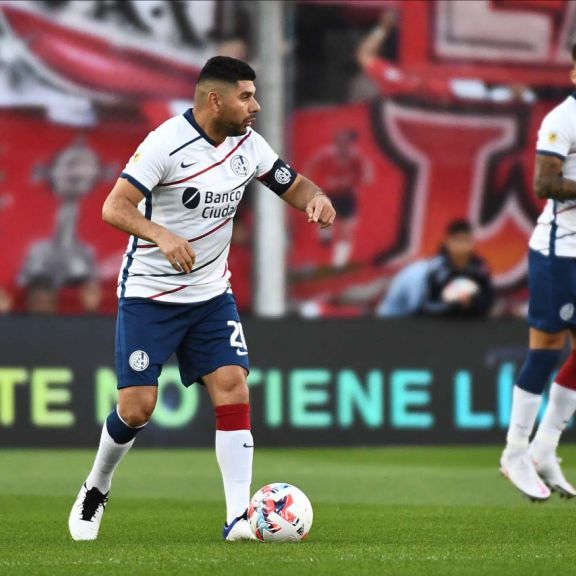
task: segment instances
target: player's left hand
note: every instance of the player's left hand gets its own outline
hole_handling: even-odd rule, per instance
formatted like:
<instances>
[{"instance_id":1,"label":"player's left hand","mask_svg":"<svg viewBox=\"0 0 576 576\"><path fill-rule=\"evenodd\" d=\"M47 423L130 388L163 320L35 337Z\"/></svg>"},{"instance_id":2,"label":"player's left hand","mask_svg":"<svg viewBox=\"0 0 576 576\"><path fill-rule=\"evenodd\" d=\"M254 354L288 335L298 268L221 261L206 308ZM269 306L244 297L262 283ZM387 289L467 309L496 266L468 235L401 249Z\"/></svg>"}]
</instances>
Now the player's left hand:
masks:
<instances>
[{"instance_id":1,"label":"player's left hand","mask_svg":"<svg viewBox=\"0 0 576 576\"><path fill-rule=\"evenodd\" d=\"M306 207L306 211L308 218L308 222L313 222L318 223L322 229L332 225L336 216L336 212L328 196L322 193L314 196L308 203Z\"/></svg>"}]
</instances>

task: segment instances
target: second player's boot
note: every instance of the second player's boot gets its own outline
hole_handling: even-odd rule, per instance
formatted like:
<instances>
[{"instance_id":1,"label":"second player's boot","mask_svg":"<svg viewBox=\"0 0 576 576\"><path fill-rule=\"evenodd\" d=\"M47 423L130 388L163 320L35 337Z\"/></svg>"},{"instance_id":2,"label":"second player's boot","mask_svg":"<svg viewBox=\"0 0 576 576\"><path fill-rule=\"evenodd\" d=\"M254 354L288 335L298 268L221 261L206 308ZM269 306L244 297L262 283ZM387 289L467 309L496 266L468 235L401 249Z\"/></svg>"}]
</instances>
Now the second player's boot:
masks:
<instances>
[{"instance_id":1,"label":"second player's boot","mask_svg":"<svg viewBox=\"0 0 576 576\"><path fill-rule=\"evenodd\" d=\"M500 461L500 471L518 490L533 501L544 501L548 499L551 494L549 489L540 478L537 472L528 450L524 450L514 451L505 450Z\"/></svg>"},{"instance_id":2,"label":"second player's boot","mask_svg":"<svg viewBox=\"0 0 576 576\"><path fill-rule=\"evenodd\" d=\"M530 454L536 470L538 474L549 488L563 497L570 498L576 497L576 489L566 479L561 468L559 459L554 451L544 454L537 452L532 445L530 448Z\"/></svg>"}]
</instances>

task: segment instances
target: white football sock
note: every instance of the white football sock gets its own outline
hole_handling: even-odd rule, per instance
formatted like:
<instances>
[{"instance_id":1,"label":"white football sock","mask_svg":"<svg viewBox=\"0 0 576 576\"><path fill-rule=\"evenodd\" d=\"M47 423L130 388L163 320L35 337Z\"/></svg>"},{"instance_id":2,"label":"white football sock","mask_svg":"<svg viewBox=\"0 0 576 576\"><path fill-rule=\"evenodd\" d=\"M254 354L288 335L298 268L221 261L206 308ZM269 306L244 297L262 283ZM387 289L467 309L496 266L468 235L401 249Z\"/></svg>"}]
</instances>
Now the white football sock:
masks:
<instances>
[{"instance_id":1,"label":"white football sock","mask_svg":"<svg viewBox=\"0 0 576 576\"><path fill-rule=\"evenodd\" d=\"M227 513L227 523L229 524L237 517L242 515L248 507L250 499L250 488L252 476L252 467L254 447L252 433L248 430L242 430L228 431L216 430L216 455L222 476L225 494Z\"/></svg>"},{"instance_id":2,"label":"white football sock","mask_svg":"<svg viewBox=\"0 0 576 576\"><path fill-rule=\"evenodd\" d=\"M532 446L532 454L537 461L547 454L556 450L562 433L576 410L576 391L562 386L555 382L551 387L548 404L544 416L533 441Z\"/></svg>"},{"instance_id":3,"label":"white football sock","mask_svg":"<svg viewBox=\"0 0 576 576\"><path fill-rule=\"evenodd\" d=\"M513 392L513 398L509 429L507 435L507 441L506 452L513 452L527 449L530 436L534 427L542 399L541 395L528 392L514 385Z\"/></svg>"},{"instance_id":4,"label":"white football sock","mask_svg":"<svg viewBox=\"0 0 576 576\"><path fill-rule=\"evenodd\" d=\"M88 489L95 487L103 493L107 493L110 489L113 475L116 468L122 459L134 443L135 438L124 444L119 444L114 441L108 432L105 421L102 431L98 451L91 471L86 481L86 485Z\"/></svg>"}]
</instances>

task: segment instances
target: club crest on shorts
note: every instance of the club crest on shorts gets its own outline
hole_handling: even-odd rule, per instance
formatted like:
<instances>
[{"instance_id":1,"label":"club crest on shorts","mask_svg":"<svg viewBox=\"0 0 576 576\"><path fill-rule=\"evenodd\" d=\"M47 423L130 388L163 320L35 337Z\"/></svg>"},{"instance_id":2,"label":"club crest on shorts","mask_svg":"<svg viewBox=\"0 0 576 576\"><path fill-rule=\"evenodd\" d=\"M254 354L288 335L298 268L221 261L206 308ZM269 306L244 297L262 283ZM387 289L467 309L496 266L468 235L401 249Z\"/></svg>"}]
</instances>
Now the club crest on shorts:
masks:
<instances>
[{"instance_id":1,"label":"club crest on shorts","mask_svg":"<svg viewBox=\"0 0 576 576\"><path fill-rule=\"evenodd\" d=\"M563 321L568 321L572 319L574 315L574 306L572 303L568 303L563 305L560 309L559 313L560 317Z\"/></svg>"},{"instance_id":2,"label":"club crest on shorts","mask_svg":"<svg viewBox=\"0 0 576 576\"><path fill-rule=\"evenodd\" d=\"M132 369L137 372L144 371L149 365L149 357L147 353L141 350L136 350L130 355L129 360L129 364Z\"/></svg>"},{"instance_id":3,"label":"club crest on shorts","mask_svg":"<svg viewBox=\"0 0 576 576\"><path fill-rule=\"evenodd\" d=\"M233 172L239 176L248 176L250 169L250 164L248 160L245 156L241 155L235 155L231 160L231 167Z\"/></svg>"}]
</instances>

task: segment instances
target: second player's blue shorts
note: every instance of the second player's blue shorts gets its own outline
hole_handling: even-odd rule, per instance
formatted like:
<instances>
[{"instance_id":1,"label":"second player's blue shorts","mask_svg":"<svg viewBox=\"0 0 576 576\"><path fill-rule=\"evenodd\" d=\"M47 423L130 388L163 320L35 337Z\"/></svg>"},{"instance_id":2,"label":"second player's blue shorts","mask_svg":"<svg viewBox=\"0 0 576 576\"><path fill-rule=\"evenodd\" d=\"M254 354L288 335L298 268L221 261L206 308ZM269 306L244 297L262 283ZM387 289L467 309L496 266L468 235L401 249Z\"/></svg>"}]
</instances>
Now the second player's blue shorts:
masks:
<instances>
[{"instance_id":1,"label":"second player's blue shorts","mask_svg":"<svg viewBox=\"0 0 576 576\"><path fill-rule=\"evenodd\" d=\"M576 329L576 258L546 256L534 250L529 250L529 326L548 333L554 333L569 329Z\"/></svg>"},{"instance_id":2,"label":"second player's blue shorts","mask_svg":"<svg viewBox=\"0 0 576 576\"><path fill-rule=\"evenodd\" d=\"M220 367L228 365L239 365L249 370L248 352L234 297L230 291L204 302L188 304L159 303L145 298L125 298L119 300L116 334L116 363L118 388L142 385L156 385L163 366L173 353L177 356L182 383L187 387L196 382L201 382L201 378Z\"/></svg>"}]
</instances>

